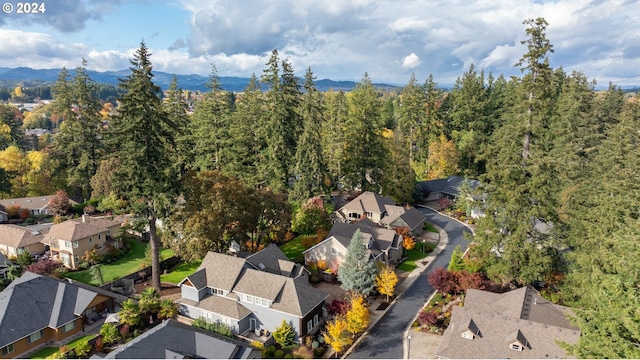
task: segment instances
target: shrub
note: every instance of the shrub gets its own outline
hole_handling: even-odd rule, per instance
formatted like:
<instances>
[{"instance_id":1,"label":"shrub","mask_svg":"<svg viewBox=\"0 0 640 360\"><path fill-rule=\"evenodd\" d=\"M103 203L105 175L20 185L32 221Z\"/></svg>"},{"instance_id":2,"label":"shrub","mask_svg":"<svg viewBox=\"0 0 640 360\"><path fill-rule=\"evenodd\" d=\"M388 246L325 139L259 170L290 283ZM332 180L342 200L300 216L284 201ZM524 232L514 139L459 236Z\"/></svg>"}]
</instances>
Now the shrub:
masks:
<instances>
[{"instance_id":1,"label":"shrub","mask_svg":"<svg viewBox=\"0 0 640 360\"><path fill-rule=\"evenodd\" d=\"M274 357L275 358L282 359L284 354L284 351L280 349L279 349L275 351L273 355Z\"/></svg>"},{"instance_id":2,"label":"shrub","mask_svg":"<svg viewBox=\"0 0 640 360\"><path fill-rule=\"evenodd\" d=\"M293 358L300 359L312 359L314 355L313 350L311 349L307 346L301 346L294 350L293 351Z\"/></svg>"},{"instance_id":3,"label":"shrub","mask_svg":"<svg viewBox=\"0 0 640 360\"><path fill-rule=\"evenodd\" d=\"M110 323L106 323L104 324L103 324L100 330L100 334L103 342L103 344L111 344L116 342L120 340L120 334L117 328L114 324Z\"/></svg>"},{"instance_id":4,"label":"shrub","mask_svg":"<svg viewBox=\"0 0 640 360\"><path fill-rule=\"evenodd\" d=\"M80 270L84 270L90 267L90 263L86 261L83 261L78 264L78 269Z\"/></svg>"},{"instance_id":5,"label":"shrub","mask_svg":"<svg viewBox=\"0 0 640 360\"><path fill-rule=\"evenodd\" d=\"M325 339L323 335L322 334L318 334L317 339L317 340L320 344L324 344L325 343Z\"/></svg>"},{"instance_id":6,"label":"shrub","mask_svg":"<svg viewBox=\"0 0 640 360\"><path fill-rule=\"evenodd\" d=\"M327 310L328 314L333 316L338 315L343 315L347 313L347 312L350 308L350 304L348 301L344 301L337 299L333 299L331 303L329 305Z\"/></svg>"},{"instance_id":7,"label":"shrub","mask_svg":"<svg viewBox=\"0 0 640 360\"><path fill-rule=\"evenodd\" d=\"M284 357L284 359L291 359L293 358L292 354L285 354Z\"/></svg>"},{"instance_id":8,"label":"shrub","mask_svg":"<svg viewBox=\"0 0 640 360\"><path fill-rule=\"evenodd\" d=\"M428 327L433 325L436 324L437 320L438 317L436 313L432 311L428 311L427 313L424 309L420 311L418 318L418 323L423 326L427 326Z\"/></svg>"},{"instance_id":9,"label":"shrub","mask_svg":"<svg viewBox=\"0 0 640 360\"><path fill-rule=\"evenodd\" d=\"M313 349L314 357L318 358L322 356L324 354L325 350L323 347L320 347Z\"/></svg>"},{"instance_id":10,"label":"shrub","mask_svg":"<svg viewBox=\"0 0 640 360\"><path fill-rule=\"evenodd\" d=\"M192 322L192 326L202 328L209 331L217 333L221 335L229 337L233 337L233 332L229 327L224 324L220 323L212 323L208 322L205 318L201 317L196 319Z\"/></svg>"},{"instance_id":11,"label":"shrub","mask_svg":"<svg viewBox=\"0 0 640 360\"><path fill-rule=\"evenodd\" d=\"M250 345L258 349L265 349L265 347L263 343L259 341L255 340L253 341L251 341Z\"/></svg>"},{"instance_id":12,"label":"shrub","mask_svg":"<svg viewBox=\"0 0 640 360\"><path fill-rule=\"evenodd\" d=\"M273 345L271 345L266 348L266 353L267 351L268 356L272 357L274 354L276 350L276 347Z\"/></svg>"},{"instance_id":13,"label":"shrub","mask_svg":"<svg viewBox=\"0 0 640 360\"><path fill-rule=\"evenodd\" d=\"M122 326L119 331L121 338L125 338L125 339L129 337L130 333L130 329L129 325L126 324Z\"/></svg>"},{"instance_id":14,"label":"shrub","mask_svg":"<svg viewBox=\"0 0 640 360\"><path fill-rule=\"evenodd\" d=\"M318 341L313 341L312 344L312 349L315 349L319 347L320 345Z\"/></svg>"},{"instance_id":15,"label":"shrub","mask_svg":"<svg viewBox=\"0 0 640 360\"><path fill-rule=\"evenodd\" d=\"M104 347L104 343L101 336L97 337L94 343L94 349L98 352L102 352L102 351Z\"/></svg>"},{"instance_id":16,"label":"shrub","mask_svg":"<svg viewBox=\"0 0 640 360\"><path fill-rule=\"evenodd\" d=\"M275 330L273 333L273 337L276 343L282 347L285 347L292 344L295 337L295 330L292 325L287 322L283 319L281 323Z\"/></svg>"},{"instance_id":17,"label":"shrub","mask_svg":"<svg viewBox=\"0 0 640 360\"><path fill-rule=\"evenodd\" d=\"M27 266L25 270L41 275L49 275L53 273L57 269L63 266L59 263L50 259L44 259L44 258Z\"/></svg>"},{"instance_id":18,"label":"shrub","mask_svg":"<svg viewBox=\"0 0 640 360\"><path fill-rule=\"evenodd\" d=\"M74 353L76 357L83 358L91 351L91 346L88 341L84 341L77 344L74 349Z\"/></svg>"}]
</instances>

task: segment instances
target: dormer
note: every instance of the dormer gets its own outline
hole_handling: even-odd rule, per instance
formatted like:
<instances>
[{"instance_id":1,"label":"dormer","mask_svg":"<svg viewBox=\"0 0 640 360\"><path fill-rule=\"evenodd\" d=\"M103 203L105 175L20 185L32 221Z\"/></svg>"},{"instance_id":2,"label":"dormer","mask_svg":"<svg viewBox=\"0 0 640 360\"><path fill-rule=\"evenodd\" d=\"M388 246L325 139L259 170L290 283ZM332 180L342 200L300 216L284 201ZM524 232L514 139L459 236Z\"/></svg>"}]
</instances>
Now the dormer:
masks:
<instances>
[{"instance_id":1,"label":"dormer","mask_svg":"<svg viewBox=\"0 0 640 360\"><path fill-rule=\"evenodd\" d=\"M510 349L516 351L522 351L528 347L528 343L526 339L519 329L517 330L511 334L507 337L507 341L509 348Z\"/></svg>"},{"instance_id":2,"label":"dormer","mask_svg":"<svg viewBox=\"0 0 640 360\"><path fill-rule=\"evenodd\" d=\"M480 332L477 326L473 320L474 319L470 319L469 322L464 325L460 327L460 333L461 337L466 339L473 340L475 337L480 335Z\"/></svg>"}]
</instances>

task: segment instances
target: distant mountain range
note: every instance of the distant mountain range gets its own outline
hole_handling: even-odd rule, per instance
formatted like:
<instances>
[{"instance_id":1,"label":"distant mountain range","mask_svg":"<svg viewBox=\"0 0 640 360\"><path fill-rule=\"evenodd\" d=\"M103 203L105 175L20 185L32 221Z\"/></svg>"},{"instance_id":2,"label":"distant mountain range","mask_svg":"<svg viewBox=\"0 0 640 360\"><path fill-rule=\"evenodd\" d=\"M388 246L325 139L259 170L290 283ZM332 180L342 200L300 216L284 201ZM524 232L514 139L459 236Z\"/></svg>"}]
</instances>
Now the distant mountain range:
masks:
<instances>
[{"instance_id":1,"label":"distant mountain range","mask_svg":"<svg viewBox=\"0 0 640 360\"><path fill-rule=\"evenodd\" d=\"M0 67L0 83L11 85L22 82L27 86L52 85L57 79L61 69L34 69L27 67L10 68ZM208 77L195 74L187 75L176 75L179 87L186 90L194 90L207 91L208 89L205 84L209 81ZM118 82L118 78L123 78L131 72L127 70L101 72L89 70L86 71L92 79L99 83L111 84L117 86ZM337 81L326 79L316 80L316 86L319 91L336 90L350 91L355 87L356 82L350 81ZM219 78L222 88L228 91L240 92L245 90L251 78L219 76ZM158 71L154 71L154 82L163 89L167 89L172 81L174 74ZM383 84L373 84L381 88L390 89L399 88L395 85ZM75 69L69 69L69 74L74 74ZM303 84L301 78L299 83Z\"/></svg>"}]
</instances>

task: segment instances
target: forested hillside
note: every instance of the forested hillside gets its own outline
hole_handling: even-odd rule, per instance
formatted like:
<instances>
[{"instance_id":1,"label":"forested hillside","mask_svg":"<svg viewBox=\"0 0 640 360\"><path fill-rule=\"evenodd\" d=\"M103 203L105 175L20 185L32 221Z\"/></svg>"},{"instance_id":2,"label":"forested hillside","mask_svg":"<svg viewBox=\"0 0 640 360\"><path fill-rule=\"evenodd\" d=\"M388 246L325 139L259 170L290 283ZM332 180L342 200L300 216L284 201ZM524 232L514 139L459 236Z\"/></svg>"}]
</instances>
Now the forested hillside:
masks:
<instances>
[{"instance_id":1,"label":"forested hillside","mask_svg":"<svg viewBox=\"0 0 640 360\"><path fill-rule=\"evenodd\" d=\"M553 42L547 38L545 19L525 20L527 50L516 65L523 76L507 78L470 67L448 92L438 86L431 75L422 80L413 75L405 86L395 92L376 87L366 72L352 91L318 91L312 70L307 68L301 85L291 64L274 50L262 74L253 78L240 94L223 90L214 65L207 91L198 95L179 89L175 80L165 93L153 82L152 64L144 42L132 61L131 72L121 79L117 107L113 108L98 100L96 82L89 77L84 60L72 75L63 69L53 89L54 102L37 116L22 113L11 105L0 105L0 192L4 198L50 194L61 188L81 197L102 199L103 210L126 206L145 218L152 229L152 243L158 245L161 234L155 235L155 218L164 219L179 237L164 236L168 244L186 257L197 258L208 250L225 251L233 240L250 251L270 242L285 242L291 224L291 208L311 197L337 189L381 192L404 205L420 199L414 182L457 174L482 181L476 195L485 216L478 221L471 255L491 280L517 287L539 281L548 285L551 300L573 307L583 336L571 350L576 356L594 358L640 358L640 204L640 104L633 93L624 93L612 83L606 91L597 91L589 75L550 67ZM24 129L41 118L55 119L57 134L40 138L37 150L25 150Z\"/></svg>"}]
</instances>

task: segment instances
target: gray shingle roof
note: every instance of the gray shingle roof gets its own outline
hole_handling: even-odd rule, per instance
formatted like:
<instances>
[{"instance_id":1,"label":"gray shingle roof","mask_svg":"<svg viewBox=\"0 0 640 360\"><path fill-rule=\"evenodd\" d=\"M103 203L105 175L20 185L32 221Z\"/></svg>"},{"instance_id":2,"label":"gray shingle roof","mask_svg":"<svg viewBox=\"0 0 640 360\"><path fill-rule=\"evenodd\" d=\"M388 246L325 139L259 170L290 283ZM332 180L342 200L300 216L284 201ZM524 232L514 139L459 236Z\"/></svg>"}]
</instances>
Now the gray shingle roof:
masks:
<instances>
[{"instance_id":1,"label":"gray shingle roof","mask_svg":"<svg viewBox=\"0 0 640 360\"><path fill-rule=\"evenodd\" d=\"M206 270L204 269L199 269L194 273L187 277L185 280L189 280L194 287L199 290L200 290L207 286L207 281Z\"/></svg>"},{"instance_id":2,"label":"gray shingle roof","mask_svg":"<svg viewBox=\"0 0 640 360\"><path fill-rule=\"evenodd\" d=\"M327 298L328 294L313 287L308 282L307 277L303 276L294 279L288 278L285 282L284 287L279 297L272 307L273 309L298 316L303 317L311 311L321 302Z\"/></svg>"},{"instance_id":3,"label":"gray shingle roof","mask_svg":"<svg viewBox=\"0 0 640 360\"><path fill-rule=\"evenodd\" d=\"M5 346L46 327L57 328L79 317L91 302L98 294L92 291L61 281L29 272L25 272L22 276L11 283L5 290L0 293L0 348Z\"/></svg>"},{"instance_id":4,"label":"gray shingle roof","mask_svg":"<svg viewBox=\"0 0 640 360\"><path fill-rule=\"evenodd\" d=\"M236 359L253 358L261 353L243 342L228 338L171 320L166 320L159 325L145 332L139 336L108 354L105 358L146 359L183 358Z\"/></svg>"},{"instance_id":5,"label":"gray shingle roof","mask_svg":"<svg viewBox=\"0 0 640 360\"><path fill-rule=\"evenodd\" d=\"M385 210L385 205L396 205L391 198L386 196L382 196L369 191L364 192L354 199L343 206L340 211L344 212L348 212L348 210L352 210L358 212L362 212L383 213Z\"/></svg>"},{"instance_id":6,"label":"gray shingle roof","mask_svg":"<svg viewBox=\"0 0 640 360\"><path fill-rule=\"evenodd\" d=\"M242 271L247 266L245 259L213 252L208 252L198 269L198 270L205 269L213 276L206 276L207 286L210 287L224 290L230 292L234 286Z\"/></svg>"},{"instance_id":7,"label":"gray shingle roof","mask_svg":"<svg viewBox=\"0 0 640 360\"><path fill-rule=\"evenodd\" d=\"M205 275L196 275L200 277L206 277L207 286L230 291L227 297L215 296L209 296L198 303L184 299L180 300L185 304L207 309L219 313L223 311L231 313L238 311L250 311L232 299L234 292L250 295L273 301L272 307L273 309L298 316L303 316L321 303L329 295L308 285L308 279L298 266L290 266L291 271L287 269L291 262L280 258L273 249L269 249L267 255L254 254L253 259L271 259L266 262L275 261L280 268L279 273L273 273L259 268L255 269L249 264L248 260L218 253L209 252L200 266L198 272L202 271ZM237 308L232 308L232 303L236 304ZM293 272L293 277L288 271Z\"/></svg>"},{"instance_id":8,"label":"gray shingle roof","mask_svg":"<svg viewBox=\"0 0 640 360\"><path fill-rule=\"evenodd\" d=\"M370 234L373 236L375 243L374 249L381 251L386 250L392 246L397 246L398 236L394 230L386 229L380 227L368 218L359 221L353 224L349 223L334 223L327 237L328 238L333 236L337 240L346 248L348 248L352 238L357 229L360 229L361 233L366 234Z\"/></svg>"},{"instance_id":9,"label":"gray shingle roof","mask_svg":"<svg viewBox=\"0 0 640 360\"><path fill-rule=\"evenodd\" d=\"M295 268L295 263L290 261L287 257L276 244L271 244L262 250L247 257L245 260L255 268L264 271L270 272L276 274L295 277L298 273Z\"/></svg>"},{"instance_id":10,"label":"gray shingle roof","mask_svg":"<svg viewBox=\"0 0 640 360\"><path fill-rule=\"evenodd\" d=\"M425 194L429 193L438 192L453 196L457 196L459 192L458 188L464 179L459 176L450 176L450 177L425 181L418 182L417 185ZM476 187L479 183L479 181L470 179L469 181L472 189Z\"/></svg>"},{"instance_id":11,"label":"gray shingle roof","mask_svg":"<svg viewBox=\"0 0 640 360\"><path fill-rule=\"evenodd\" d=\"M51 195L32 197L19 198L7 199L0 199L0 207L5 209L12 206L17 206L22 209L27 209L32 210L43 209L48 207L48 203L56 194ZM78 203L69 198L69 202L73 205Z\"/></svg>"},{"instance_id":12,"label":"gray shingle roof","mask_svg":"<svg viewBox=\"0 0 640 360\"><path fill-rule=\"evenodd\" d=\"M240 320L251 314L251 310L242 305L234 299L215 295L210 295L198 302L186 299L181 300L182 303L219 314L233 319Z\"/></svg>"},{"instance_id":13,"label":"gray shingle roof","mask_svg":"<svg viewBox=\"0 0 640 360\"><path fill-rule=\"evenodd\" d=\"M451 321L436 352L436 357L449 358L563 358L569 357L556 341L563 341L571 344L577 342L580 335L579 330L570 324L565 316L571 309L553 304L543 299L534 288L525 287L503 294L499 294L478 290L468 290L463 307L453 307ZM472 323L481 334L472 340L463 338L460 334L469 328ZM511 350L508 345L516 340L526 347L523 351Z\"/></svg>"}]
</instances>

